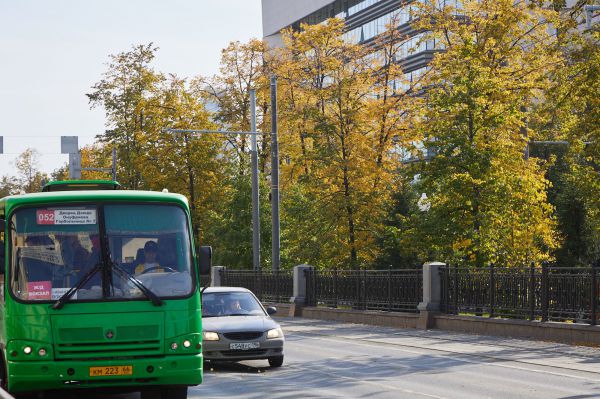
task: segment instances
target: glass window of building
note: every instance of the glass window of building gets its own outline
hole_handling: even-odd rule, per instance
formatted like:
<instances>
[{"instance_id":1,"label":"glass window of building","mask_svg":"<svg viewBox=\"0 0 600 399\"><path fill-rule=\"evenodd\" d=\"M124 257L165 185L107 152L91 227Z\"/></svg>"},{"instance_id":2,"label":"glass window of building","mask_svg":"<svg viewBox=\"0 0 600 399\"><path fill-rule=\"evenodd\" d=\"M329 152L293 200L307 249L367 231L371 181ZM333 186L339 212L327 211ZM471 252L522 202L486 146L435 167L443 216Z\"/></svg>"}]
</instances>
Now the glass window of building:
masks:
<instances>
[{"instance_id":1,"label":"glass window of building","mask_svg":"<svg viewBox=\"0 0 600 399\"><path fill-rule=\"evenodd\" d=\"M353 5L348 8L348 12L347 15L350 16L355 14L383 0L363 0L357 2Z\"/></svg>"}]
</instances>

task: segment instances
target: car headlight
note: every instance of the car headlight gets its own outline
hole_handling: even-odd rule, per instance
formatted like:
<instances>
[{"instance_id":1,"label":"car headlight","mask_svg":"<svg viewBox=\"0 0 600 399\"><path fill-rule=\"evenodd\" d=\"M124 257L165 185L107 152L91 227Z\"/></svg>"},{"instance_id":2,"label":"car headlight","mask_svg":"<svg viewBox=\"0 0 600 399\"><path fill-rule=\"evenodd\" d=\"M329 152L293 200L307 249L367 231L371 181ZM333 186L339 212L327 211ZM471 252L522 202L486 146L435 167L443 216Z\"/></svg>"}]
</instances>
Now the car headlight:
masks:
<instances>
[{"instance_id":1,"label":"car headlight","mask_svg":"<svg viewBox=\"0 0 600 399\"><path fill-rule=\"evenodd\" d=\"M203 332L203 340L208 341L218 341L219 339L219 337L217 333L216 332L204 331Z\"/></svg>"},{"instance_id":2,"label":"car headlight","mask_svg":"<svg viewBox=\"0 0 600 399\"><path fill-rule=\"evenodd\" d=\"M275 329L272 329L267 332L267 339L281 338L283 337L283 333L280 327Z\"/></svg>"}]
</instances>

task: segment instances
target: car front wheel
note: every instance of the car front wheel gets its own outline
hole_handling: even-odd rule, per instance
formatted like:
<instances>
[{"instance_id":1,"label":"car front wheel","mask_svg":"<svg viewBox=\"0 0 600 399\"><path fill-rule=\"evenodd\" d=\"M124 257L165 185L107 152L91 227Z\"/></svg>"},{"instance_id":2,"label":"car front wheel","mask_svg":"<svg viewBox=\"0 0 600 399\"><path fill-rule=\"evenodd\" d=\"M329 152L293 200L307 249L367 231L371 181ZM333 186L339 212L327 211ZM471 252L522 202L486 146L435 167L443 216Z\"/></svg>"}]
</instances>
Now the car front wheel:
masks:
<instances>
[{"instance_id":1,"label":"car front wheel","mask_svg":"<svg viewBox=\"0 0 600 399\"><path fill-rule=\"evenodd\" d=\"M282 365L284 360L284 356L280 356L276 357L273 357L268 359L269 365L274 368L283 366Z\"/></svg>"}]
</instances>

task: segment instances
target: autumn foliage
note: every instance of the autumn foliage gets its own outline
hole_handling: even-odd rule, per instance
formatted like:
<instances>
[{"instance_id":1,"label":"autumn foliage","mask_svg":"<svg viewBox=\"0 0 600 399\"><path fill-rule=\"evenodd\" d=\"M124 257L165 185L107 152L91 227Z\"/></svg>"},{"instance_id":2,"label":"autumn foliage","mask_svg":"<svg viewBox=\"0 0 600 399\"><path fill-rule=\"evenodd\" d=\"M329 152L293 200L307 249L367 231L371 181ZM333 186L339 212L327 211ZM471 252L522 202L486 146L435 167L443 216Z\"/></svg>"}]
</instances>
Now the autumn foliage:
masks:
<instances>
[{"instance_id":1,"label":"autumn foliage","mask_svg":"<svg viewBox=\"0 0 600 399\"><path fill-rule=\"evenodd\" d=\"M371 48L343 41L344 21L333 19L323 24L282 32L283 48L272 49L259 40L232 44L223 50L221 72L214 77L183 78L153 70L152 62L157 49L152 44L138 46L111 57L106 71L88 95L91 106L105 109L107 131L83 152L84 166L106 166L113 147L118 151L118 179L127 189L171 190L187 195L191 204L199 241L213 245L218 263L245 269L252 265L249 138L245 136L166 134L165 128L250 130L249 89L258 90L258 130L270 133L269 77L278 76L282 217L282 266L288 268L300 263L342 268L405 267L429 260L462 261L477 267L491 262L514 265L558 259L570 264L587 263L598 257L600 217L598 167L599 34L597 30L585 31L578 28L581 9L567 14L542 2L503 0L464 0L459 9L439 0L419 2L414 28L425 33L421 39L441 44L427 71L417 80L408 80L395 55L405 40L393 21L376 40L377 57ZM270 267L269 134L259 138L263 267ZM541 148L536 142L563 142Z\"/></svg>"}]
</instances>

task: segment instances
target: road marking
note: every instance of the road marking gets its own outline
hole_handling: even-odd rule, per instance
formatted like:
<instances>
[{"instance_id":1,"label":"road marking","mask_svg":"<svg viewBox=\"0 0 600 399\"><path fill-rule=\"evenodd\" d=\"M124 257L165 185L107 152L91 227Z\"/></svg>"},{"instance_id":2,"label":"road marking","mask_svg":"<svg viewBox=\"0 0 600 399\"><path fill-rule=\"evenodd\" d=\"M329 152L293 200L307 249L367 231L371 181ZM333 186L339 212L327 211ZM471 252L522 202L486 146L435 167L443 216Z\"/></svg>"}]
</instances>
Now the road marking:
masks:
<instances>
[{"instance_id":1,"label":"road marking","mask_svg":"<svg viewBox=\"0 0 600 399\"><path fill-rule=\"evenodd\" d=\"M556 366L548 366L517 360L478 354L470 354L448 350L426 348L418 346L398 343L389 343L378 341L374 341L362 338L358 339L342 337L332 338L330 336L322 335L317 333L301 332L299 335L305 334L315 336L319 339L346 344L348 341L365 346L378 345L389 346L398 351L414 354L423 354L423 352L413 351L406 349L398 348L398 346L420 349L423 351L436 352L441 352L462 355L458 357L442 355L429 354L430 356L444 358L449 358L471 364L485 365L544 374L582 380L600 383L600 378L595 379L587 377L532 368L493 363L466 359L462 357L474 357L485 358L523 364L558 368L574 371L581 373L598 374L593 372Z\"/></svg>"},{"instance_id":2,"label":"road marking","mask_svg":"<svg viewBox=\"0 0 600 399\"><path fill-rule=\"evenodd\" d=\"M393 391L398 391L409 394L414 395L418 395L430 398L439 399L448 399L448 398L436 395L426 393L403 388L378 382L370 381L366 379L359 380L361 384L365 384ZM288 365L287 368L295 369L304 371L311 370L313 371L318 370L319 373L338 378L355 382L357 382L356 378L347 376L329 371L327 369L320 367L315 368L314 364L310 364L310 368L299 367L294 365Z\"/></svg>"}]
</instances>

